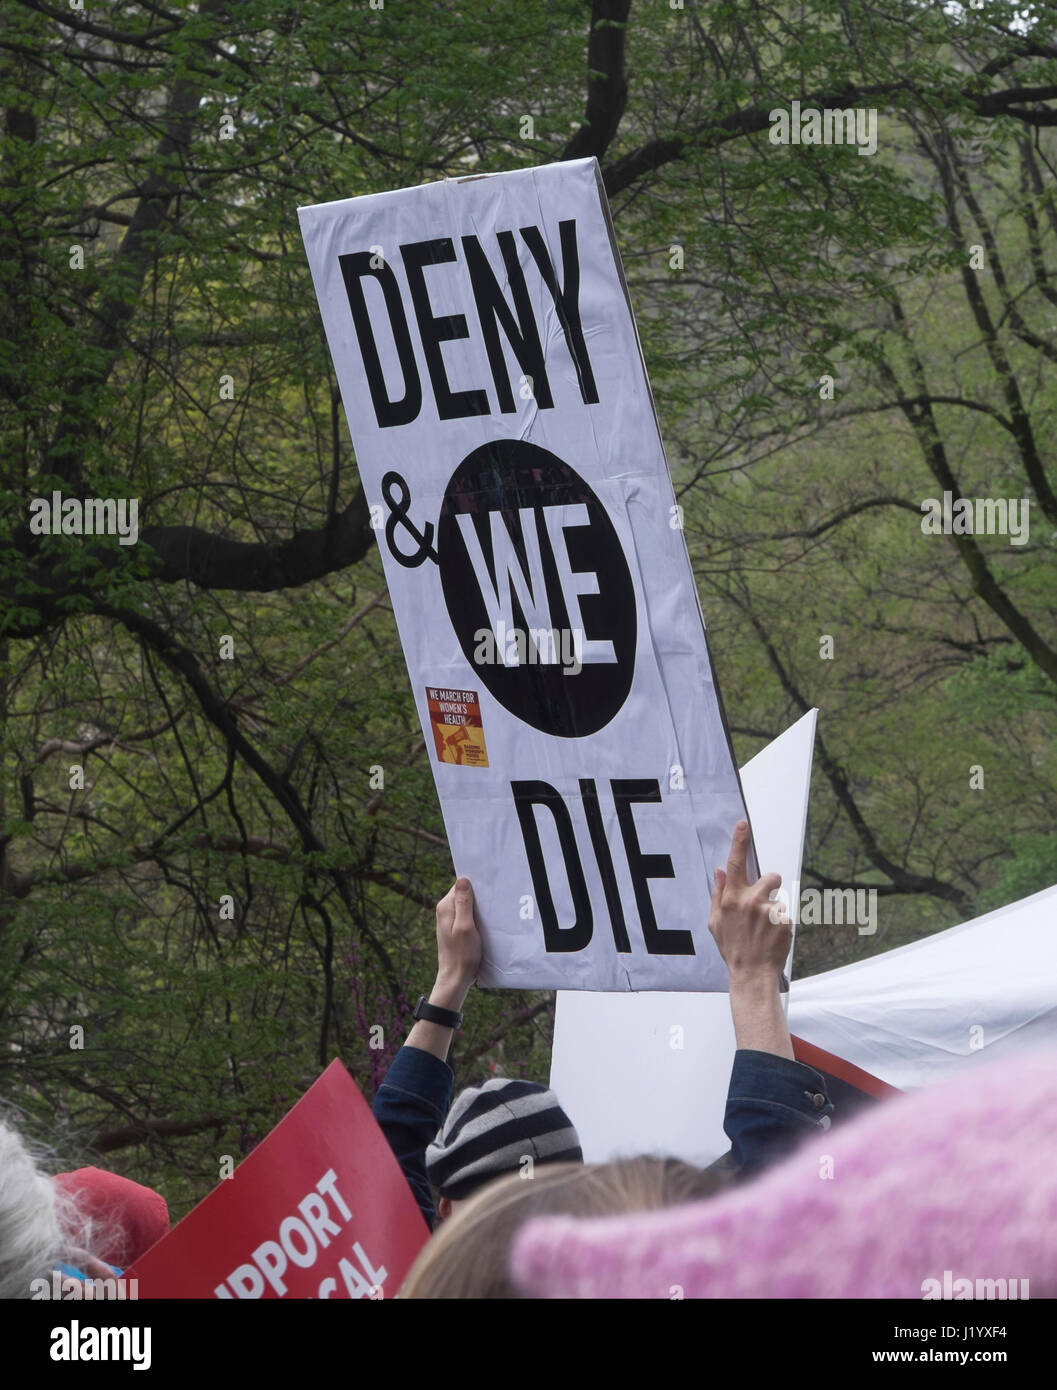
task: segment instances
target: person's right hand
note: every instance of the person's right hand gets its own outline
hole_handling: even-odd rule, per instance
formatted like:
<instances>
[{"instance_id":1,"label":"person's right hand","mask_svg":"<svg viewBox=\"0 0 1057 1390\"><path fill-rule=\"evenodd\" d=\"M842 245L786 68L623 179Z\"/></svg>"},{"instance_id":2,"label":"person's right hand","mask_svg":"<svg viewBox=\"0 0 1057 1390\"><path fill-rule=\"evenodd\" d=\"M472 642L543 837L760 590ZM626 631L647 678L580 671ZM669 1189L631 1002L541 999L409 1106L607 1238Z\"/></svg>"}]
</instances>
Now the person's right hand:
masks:
<instances>
[{"instance_id":1,"label":"person's right hand","mask_svg":"<svg viewBox=\"0 0 1057 1390\"><path fill-rule=\"evenodd\" d=\"M758 976L772 980L784 969L792 943L792 927L788 914L774 902L773 896L781 885L781 876L775 873L764 874L752 885L747 882L746 868L750 837L748 824L743 819L735 826L726 871L716 868L709 927L733 981Z\"/></svg>"}]
</instances>

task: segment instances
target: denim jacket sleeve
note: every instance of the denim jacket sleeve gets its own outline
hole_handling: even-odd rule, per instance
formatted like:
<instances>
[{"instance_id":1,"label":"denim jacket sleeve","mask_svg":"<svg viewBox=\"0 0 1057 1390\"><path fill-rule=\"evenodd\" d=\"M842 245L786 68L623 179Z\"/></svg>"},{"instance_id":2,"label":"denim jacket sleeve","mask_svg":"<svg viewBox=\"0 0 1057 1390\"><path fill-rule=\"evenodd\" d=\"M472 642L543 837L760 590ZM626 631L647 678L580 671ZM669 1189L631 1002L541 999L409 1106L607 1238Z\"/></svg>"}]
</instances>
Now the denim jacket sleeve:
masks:
<instances>
[{"instance_id":1,"label":"denim jacket sleeve","mask_svg":"<svg viewBox=\"0 0 1057 1390\"><path fill-rule=\"evenodd\" d=\"M819 1072L803 1063L756 1050L740 1049L735 1054L725 1113L724 1129L731 1142L734 1165L740 1180L752 1177L790 1153L807 1134L828 1130L834 1108L826 1089L825 1080Z\"/></svg>"},{"instance_id":2,"label":"denim jacket sleeve","mask_svg":"<svg viewBox=\"0 0 1057 1390\"><path fill-rule=\"evenodd\" d=\"M402 1169L428 1227L432 1230L436 1216L432 1190L425 1164L426 1150L443 1124L450 1102L454 1074L445 1062L421 1049L404 1045L398 1052L375 1096L372 1111Z\"/></svg>"}]
</instances>

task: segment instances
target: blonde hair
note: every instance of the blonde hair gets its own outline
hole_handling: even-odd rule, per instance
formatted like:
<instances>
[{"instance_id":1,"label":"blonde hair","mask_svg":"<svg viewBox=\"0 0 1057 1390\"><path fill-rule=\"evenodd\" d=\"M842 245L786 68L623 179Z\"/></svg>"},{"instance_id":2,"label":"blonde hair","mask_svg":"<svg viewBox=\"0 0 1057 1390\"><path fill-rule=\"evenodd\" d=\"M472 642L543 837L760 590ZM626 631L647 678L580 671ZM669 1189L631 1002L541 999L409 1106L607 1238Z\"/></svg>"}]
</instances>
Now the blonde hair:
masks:
<instances>
[{"instance_id":1,"label":"blonde hair","mask_svg":"<svg viewBox=\"0 0 1057 1390\"><path fill-rule=\"evenodd\" d=\"M557 1163L538 1167L531 1179L514 1173L497 1179L466 1201L425 1245L399 1293L401 1298L520 1298L507 1267L514 1237L524 1223L538 1216L563 1214L590 1217L656 1210L708 1198L726 1184L716 1173L698 1169L677 1159L644 1156L600 1165Z\"/></svg>"}]
</instances>

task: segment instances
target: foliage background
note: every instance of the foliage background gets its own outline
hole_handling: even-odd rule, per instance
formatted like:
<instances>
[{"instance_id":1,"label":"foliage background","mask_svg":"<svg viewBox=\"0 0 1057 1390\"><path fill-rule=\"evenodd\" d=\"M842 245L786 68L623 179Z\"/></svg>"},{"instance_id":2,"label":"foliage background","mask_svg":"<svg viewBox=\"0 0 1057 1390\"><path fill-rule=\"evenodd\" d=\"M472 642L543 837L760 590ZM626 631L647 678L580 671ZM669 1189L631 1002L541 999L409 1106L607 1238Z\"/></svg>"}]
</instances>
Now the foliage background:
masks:
<instances>
[{"instance_id":1,"label":"foliage background","mask_svg":"<svg viewBox=\"0 0 1057 1390\"><path fill-rule=\"evenodd\" d=\"M796 972L806 975L912 939L1057 881L1055 751L1057 503L1049 444L1057 395L1056 49L1049 6L834 0L768 6L716 0L323 3L252 0L84 5L15 0L0 15L0 241L2 486L0 701L0 1085L30 1131L49 1137L69 1166L96 1160L161 1188L178 1216L215 1184L223 1155L244 1156L336 1053L370 1094L403 1035L409 1002L429 989L434 963L431 909L453 869L296 224L297 205L594 153L602 164L740 762L816 703L821 709L804 886L875 886L882 897L877 935L821 926L800 933ZM542 1078L549 1068L550 997L473 993L453 1062L460 1085L491 1069ZM140 497L142 541L135 547L28 533L28 502L57 488L67 495ZM943 492L1031 499L1031 542L922 536L920 502ZM878 110L879 151L770 144L769 110L792 102Z\"/></svg>"}]
</instances>

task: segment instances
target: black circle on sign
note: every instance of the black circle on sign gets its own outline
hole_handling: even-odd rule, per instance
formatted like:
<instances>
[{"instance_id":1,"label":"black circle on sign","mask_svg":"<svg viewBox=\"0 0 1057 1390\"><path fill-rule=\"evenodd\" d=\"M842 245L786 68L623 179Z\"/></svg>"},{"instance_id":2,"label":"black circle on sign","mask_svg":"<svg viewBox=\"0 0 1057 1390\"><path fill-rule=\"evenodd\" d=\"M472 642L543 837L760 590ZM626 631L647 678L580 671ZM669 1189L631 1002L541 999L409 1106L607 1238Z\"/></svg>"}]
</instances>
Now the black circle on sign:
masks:
<instances>
[{"instance_id":1,"label":"black circle on sign","mask_svg":"<svg viewBox=\"0 0 1057 1390\"><path fill-rule=\"evenodd\" d=\"M623 706L633 682L637 624L634 588L629 567L613 523L588 484L563 460L540 446L516 439L483 444L465 457L448 482L438 526L439 567L446 607L462 650L490 693L515 717L545 733L566 738L584 737L604 728ZM584 589L593 586L588 572L595 576L598 593L579 592L572 602L579 607L578 622L570 619L544 509L576 504L586 508L586 523L554 528L557 539L563 540L574 582L582 575ZM526 633L522 664L503 665L497 643L477 642L482 630L494 631L483 588L490 585L493 613L508 613L505 627ZM497 536L513 555L529 592L531 616L525 613L505 563L497 577L493 538L497 525L506 529ZM555 660L530 659L541 650L526 635L544 614L553 637ZM488 573L477 575L461 526L472 526ZM574 675L576 628L586 641L612 645L583 654L582 669ZM546 595L536 594L532 582L533 573L543 575ZM525 536L525 526L534 526L535 544ZM532 563L538 545L539 569ZM510 658L521 655L508 644Z\"/></svg>"}]
</instances>

